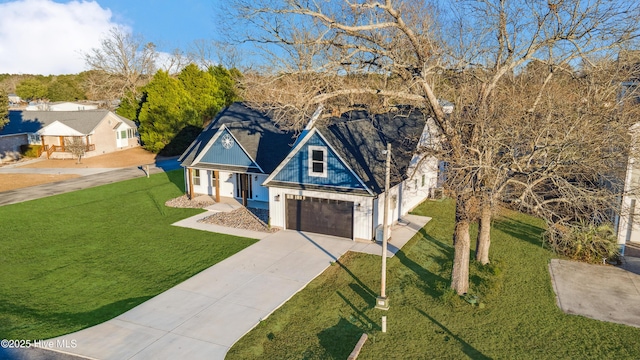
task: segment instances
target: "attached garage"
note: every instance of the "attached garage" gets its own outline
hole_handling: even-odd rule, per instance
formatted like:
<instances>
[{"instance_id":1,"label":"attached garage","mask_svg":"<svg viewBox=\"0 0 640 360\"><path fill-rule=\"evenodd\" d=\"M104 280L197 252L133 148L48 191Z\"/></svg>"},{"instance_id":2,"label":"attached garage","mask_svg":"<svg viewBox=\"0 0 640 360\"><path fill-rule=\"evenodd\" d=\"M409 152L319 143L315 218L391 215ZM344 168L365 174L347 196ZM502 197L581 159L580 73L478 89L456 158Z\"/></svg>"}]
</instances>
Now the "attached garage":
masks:
<instances>
[{"instance_id":1,"label":"attached garage","mask_svg":"<svg viewBox=\"0 0 640 360\"><path fill-rule=\"evenodd\" d=\"M354 202L318 198L288 194L286 197L286 228L293 230L304 231L348 238L353 239L354 218L353 214Z\"/></svg>"}]
</instances>

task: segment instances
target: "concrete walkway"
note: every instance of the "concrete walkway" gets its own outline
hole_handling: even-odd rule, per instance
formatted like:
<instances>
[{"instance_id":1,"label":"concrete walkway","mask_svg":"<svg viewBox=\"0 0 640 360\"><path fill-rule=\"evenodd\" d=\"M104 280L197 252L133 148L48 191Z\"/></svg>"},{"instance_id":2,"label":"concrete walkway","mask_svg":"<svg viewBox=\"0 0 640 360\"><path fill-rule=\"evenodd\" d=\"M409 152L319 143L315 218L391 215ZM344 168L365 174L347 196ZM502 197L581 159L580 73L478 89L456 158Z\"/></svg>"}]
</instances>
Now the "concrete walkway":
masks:
<instances>
[{"instance_id":1,"label":"concrete walkway","mask_svg":"<svg viewBox=\"0 0 640 360\"><path fill-rule=\"evenodd\" d=\"M76 344L76 347L53 347L56 351L97 359L223 359L229 348L245 334L305 286L349 250L381 254L381 245L359 243L335 237L284 230L263 236L262 240L114 319L93 327L51 340L57 343ZM392 256L418 231L428 222L429 218L410 215L406 218L408 224L394 227L388 256ZM208 215L204 213L175 224L215 232L229 232L229 228L224 228L209 224L197 223L197 219ZM244 233L248 238L256 234Z\"/></svg>"},{"instance_id":2,"label":"concrete walkway","mask_svg":"<svg viewBox=\"0 0 640 360\"><path fill-rule=\"evenodd\" d=\"M640 259L629 257L622 267L588 264L569 260L552 259L549 265L550 274L558 305L565 313L584 316L598 320L618 323L636 327L640 327L640 275Z\"/></svg>"}]
</instances>

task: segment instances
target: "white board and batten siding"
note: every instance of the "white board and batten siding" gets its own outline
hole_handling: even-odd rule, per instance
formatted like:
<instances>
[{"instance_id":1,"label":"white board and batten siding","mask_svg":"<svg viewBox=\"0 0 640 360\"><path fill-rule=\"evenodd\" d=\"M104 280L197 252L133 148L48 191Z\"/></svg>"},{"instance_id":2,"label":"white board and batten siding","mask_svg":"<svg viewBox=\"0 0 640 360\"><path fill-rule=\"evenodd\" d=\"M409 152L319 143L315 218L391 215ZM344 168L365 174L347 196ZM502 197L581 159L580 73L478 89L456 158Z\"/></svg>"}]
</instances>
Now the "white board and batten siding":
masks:
<instances>
[{"instance_id":1,"label":"white board and batten siding","mask_svg":"<svg viewBox=\"0 0 640 360\"><path fill-rule=\"evenodd\" d=\"M427 158L422 161L416 156L412 161L407 176L409 177L401 183L391 188L389 192L390 199L389 204L389 216L388 225L392 225L428 198L437 186L438 160L432 157ZM385 194L381 194L376 201L379 205L379 211L374 215L376 227L384 223L384 208Z\"/></svg>"},{"instance_id":2,"label":"white board and batten siding","mask_svg":"<svg viewBox=\"0 0 640 360\"><path fill-rule=\"evenodd\" d=\"M200 183L199 185L193 182L193 192L199 194L204 194L214 196L216 195L215 182L212 175L215 170L199 169L200 177ZM236 173L225 171L219 171L220 197L236 197L236 188L237 184ZM252 190L252 198L249 200L266 201L269 194L269 190L261 185L267 177L267 175L261 174L251 174ZM191 174L195 175L195 169L193 169Z\"/></svg>"},{"instance_id":3,"label":"white board and batten siding","mask_svg":"<svg viewBox=\"0 0 640 360\"><path fill-rule=\"evenodd\" d=\"M354 206L353 219L354 223L353 234L354 239L361 240L372 240L373 226L372 221L374 208L373 203L374 197L340 193L331 193L318 191L290 189L270 187L269 192L270 226L286 229L286 199L287 195L299 195L308 197L354 202Z\"/></svg>"}]
</instances>

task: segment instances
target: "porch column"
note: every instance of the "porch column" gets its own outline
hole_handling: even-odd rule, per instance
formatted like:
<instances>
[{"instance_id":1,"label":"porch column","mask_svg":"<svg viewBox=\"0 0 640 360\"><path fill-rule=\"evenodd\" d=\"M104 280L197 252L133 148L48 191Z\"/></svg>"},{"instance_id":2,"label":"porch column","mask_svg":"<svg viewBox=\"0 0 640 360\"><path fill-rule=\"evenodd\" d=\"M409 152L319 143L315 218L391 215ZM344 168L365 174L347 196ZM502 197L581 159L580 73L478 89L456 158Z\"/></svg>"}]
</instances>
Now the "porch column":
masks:
<instances>
[{"instance_id":1,"label":"porch column","mask_svg":"<svg viewBox=\"0 0 640 360\"><path fill-rule=\"evenodd\" d=\"M89 151L89 135L86 135L85 138L85 145L86 151Z\"/></svg>"},{"instance_id":2,"label":"porch column","mask_svg":"<svg viewBox=\"0 0 640 360\"><path fill-rule=\"evenodd\" d=\"M187 168L188 186L187 194L189 199L193 199L193 191L192 172L192 168Z\"/></svg>"},{"instance_id":3,"label":"porch column","mask_svg":"<svg viewBox=\"0 0 640 360\"><path fill-rule=\"evenodd\" d=\"M60 145L61 145L62 152L66 152L65 151L64 136L59 136Z\"/></svg>"},{"instance_id":4,"label":"porch column","mask_svg":"<svg viewBox=\"0 0 640 360\"><path fill-rule=\"evenodd\" d=\"M44 140L44 136L41 136L41 148L39 153L39 157L41 156L42 152L46 151L45 141ZM48 157L48 152L47 154L47 159Z\"/></svg>"},{"instance_id":5,"label":"porch column","mask_svg":"<svg viewBox=\"0 0 640 360\"><path fill-rule=\"evenodd\" d=\"M215 195L215 200L216 202L220 202L220 185L219 172L218 170L214 170L215 184L215 190L216 188Z\"/></svg>"},{"instance_id":6,"label":"porch column","mask_svg":"<svg viewBox=\"0 0 640 360\"><path fill-rule=\"evenodd\" d=\"M242 203L245 208L248 204L248 198L247 200L248 194L248 188L249 184L248 183L250 180L250 174L241 174L240 177L241 187L242 191L241 196L242 194Z\"/></svg>"}]
</instances>

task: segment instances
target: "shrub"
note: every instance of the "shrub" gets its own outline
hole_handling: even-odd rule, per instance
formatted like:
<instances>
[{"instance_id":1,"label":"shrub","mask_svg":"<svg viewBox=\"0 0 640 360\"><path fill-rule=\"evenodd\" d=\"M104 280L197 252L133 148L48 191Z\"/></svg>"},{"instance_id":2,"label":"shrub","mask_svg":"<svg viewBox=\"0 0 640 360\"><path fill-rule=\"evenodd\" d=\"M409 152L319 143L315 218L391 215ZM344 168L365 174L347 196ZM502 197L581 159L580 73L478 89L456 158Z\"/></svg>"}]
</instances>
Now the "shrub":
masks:
<instances>
[{"instance_id":1,"label":"shrub","mask_svg":"<svg viewBox=\"0 0 640 360\"><path fill-rule=\"evenodd\" d=\"M39 156L40 154L41 145L21 145L20 147L20 151L23 156L28 157L35 158Z\"/></svg>"},{"instance_id":2,"label":"shrub","mask_svg":"<svg viewBox=\"0 0 640 360\"><path fill-rule=\"evenodd\" d=\"M545 243L551 247L555 252L573 259L593 263L601 262L605 259L616 257L619 253L614 230L611 224L596 225L592 224L581 223L571 226L551 226L544 235Z\"/></svg>"}]
</instances>

